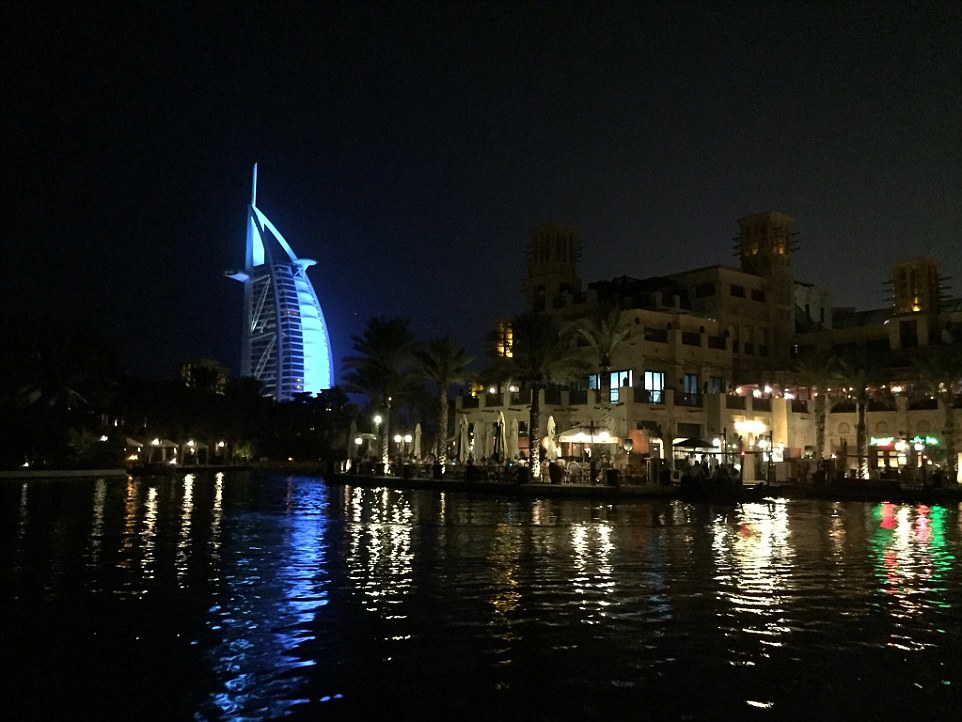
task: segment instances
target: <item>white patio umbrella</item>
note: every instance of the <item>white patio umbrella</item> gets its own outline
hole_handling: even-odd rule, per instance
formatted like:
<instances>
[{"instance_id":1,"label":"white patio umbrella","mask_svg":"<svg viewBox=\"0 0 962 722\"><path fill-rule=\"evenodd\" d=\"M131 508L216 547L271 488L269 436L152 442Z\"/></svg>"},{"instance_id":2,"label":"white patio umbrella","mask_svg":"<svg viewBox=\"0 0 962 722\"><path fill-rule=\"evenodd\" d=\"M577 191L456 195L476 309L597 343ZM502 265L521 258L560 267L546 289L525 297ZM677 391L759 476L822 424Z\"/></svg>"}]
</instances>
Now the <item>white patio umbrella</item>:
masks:
<instances>
[{"instance_id":1,"label":"white patio umbrella","mask_svg":"<svg viewBox=\"0 0 962 722\"><path fill-rule=\"evenodd\" d=\"M512 418L510 425L510 432L507 438L507 451L509 458L514 458L518 456L519 450L518 438L519 436L519 424L517 418Z\"/></svg>"},{"instance_id":2,"label":"white patio umbrella","mask_svg":"<svg viewBox=\"0 0 962 722\"><path fill-rule=\"evenodd\" d=\"M419 460L421 457L421 450L422 432L421 423L416 423L413 444L413 450L414 458Z\"/></svg>"},{"instance_id":3,"label":"white patio umbrella","mask_svg":"<svg viewBox=\"0 0 962 722\"><path fill-rule=\"evenodd\" d=\"M490 435L487 428L488 425L484 422L475 423L475 436L474 440L475 462L479 461L482 457L486 459L490 457L489 443L490 439Z\"/></svg>"},{"instance_id":4,"label":"white patio umbrella","mask_svg":"<svg viewBox=\"0 0 962 722\"><path fill-rule=\"evenodd\" d=\"M500 455L503 462L507 457L507 436L506 423L503 411L499 411L498 418L497 437L495 443L495 448Z\"/></svg>"},{"instance_id":5,"label":"white patio umbrella","mask_svg":"<svg viewBox=\"0 0 962 722\"><path fill-rule=\"evenodd\" d=\"M547 423L547 442L545 451L548 457L552 459L559 457L556 437L557 429L557 425L553 415L549 415Z\"/></svg>"},{"instance_id":6,"label":"white patio umbrella","mask_svg":"<svg viewBox=\"0 0 962 722\"><path fill-rule=\"evenodd\" d=\"M458 456L459 461L464 464L467 460L469 455L468 443L469 445L468 432L468 424L465 416L461 415L459 418Z\"/></svg>"}]
</instances>

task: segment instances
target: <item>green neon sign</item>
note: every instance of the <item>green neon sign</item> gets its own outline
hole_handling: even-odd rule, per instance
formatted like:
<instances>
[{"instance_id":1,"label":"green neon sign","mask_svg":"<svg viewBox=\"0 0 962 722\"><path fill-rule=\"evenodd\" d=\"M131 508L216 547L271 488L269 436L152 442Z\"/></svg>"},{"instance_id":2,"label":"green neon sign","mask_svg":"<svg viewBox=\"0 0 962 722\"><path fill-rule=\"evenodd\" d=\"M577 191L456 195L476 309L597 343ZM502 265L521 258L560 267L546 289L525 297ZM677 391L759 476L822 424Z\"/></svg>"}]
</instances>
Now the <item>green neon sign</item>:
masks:
<instances>
[{"instance_id":1,"label":"green neon sign","mask_svg":"<svg viewBox=\"0 0 962 722\"><path fill-rule=\"evenodd\" d=\"M938 438L933 436L924 436L918 435L908 440L913 444L923 444L929 446L938 446L939 442Z\"/></svg>"}]
</instances>

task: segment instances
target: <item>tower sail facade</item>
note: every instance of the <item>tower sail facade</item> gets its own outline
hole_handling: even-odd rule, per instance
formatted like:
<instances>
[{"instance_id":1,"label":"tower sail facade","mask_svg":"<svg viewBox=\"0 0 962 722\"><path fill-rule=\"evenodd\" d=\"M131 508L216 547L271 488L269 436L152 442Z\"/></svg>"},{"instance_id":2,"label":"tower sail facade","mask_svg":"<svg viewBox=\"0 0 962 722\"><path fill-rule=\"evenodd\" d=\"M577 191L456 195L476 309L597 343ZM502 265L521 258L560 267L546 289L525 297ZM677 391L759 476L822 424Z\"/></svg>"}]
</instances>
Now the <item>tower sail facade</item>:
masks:
<instances>
[{"instance_id":1,"label":"tower sail facade","mask_svg":"<svg viewBox=\"0 0 962 722\"><path fill-rule=\"evenodd\" d=\"M228 272L228 276L244 283L244 324L241 358L241 375L256 377L263 385L264 393L279 401L287 401L302 392L316 393L333 386L333 364L328 328L317 296L306 272L316 261L297 256L279 231L256 205L257 167L255 163L253 174L252 195L247 214L245 263L243 271Z\"/></svg>"}]
</instances>

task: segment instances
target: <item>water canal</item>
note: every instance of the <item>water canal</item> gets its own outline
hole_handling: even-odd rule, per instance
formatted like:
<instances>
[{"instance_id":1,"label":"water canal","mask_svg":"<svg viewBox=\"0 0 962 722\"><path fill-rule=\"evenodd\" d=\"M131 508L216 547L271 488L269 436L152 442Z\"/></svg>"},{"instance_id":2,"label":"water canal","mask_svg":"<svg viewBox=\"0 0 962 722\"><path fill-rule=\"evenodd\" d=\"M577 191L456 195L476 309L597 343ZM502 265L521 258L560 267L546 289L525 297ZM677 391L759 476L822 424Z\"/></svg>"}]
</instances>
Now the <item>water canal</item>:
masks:
<instances>
[{"instance_id":1,"label":"water canal","mask_svg":"<svg viewBox=\"0 0 962 722\"><path fill-rule=\"evenodd\" d=\"M245 472L178 477L4 482L0 486L4 719L194 720L291 719L342 720L883 719L958 720L962 699L962 509L952 506L778 500L717 506L663 500L610 503L572 499L508 499L455 493L328 487L317 477Z\"/></svg>"}]
</instances>

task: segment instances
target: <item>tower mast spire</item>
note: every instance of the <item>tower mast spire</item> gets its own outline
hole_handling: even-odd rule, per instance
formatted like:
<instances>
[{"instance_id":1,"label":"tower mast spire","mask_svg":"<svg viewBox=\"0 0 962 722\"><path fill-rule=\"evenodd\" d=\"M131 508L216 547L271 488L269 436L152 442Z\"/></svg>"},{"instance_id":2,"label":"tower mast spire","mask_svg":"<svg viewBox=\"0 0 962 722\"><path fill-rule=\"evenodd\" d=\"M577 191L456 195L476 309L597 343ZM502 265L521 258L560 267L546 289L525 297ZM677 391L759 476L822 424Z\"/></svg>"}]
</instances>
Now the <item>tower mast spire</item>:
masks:
<instances>
[{"instance_id":1,"label":"tower mast spire","mask_svg":"<svg viewBox=\"0 0 962 722\"><path fill-rule=\"evenodd\" d=\"M251 206L256 206L256 197L257 175L257 163L255 162L253 166L252 192L251 201Z\"/></svg>"}]
</instances>

